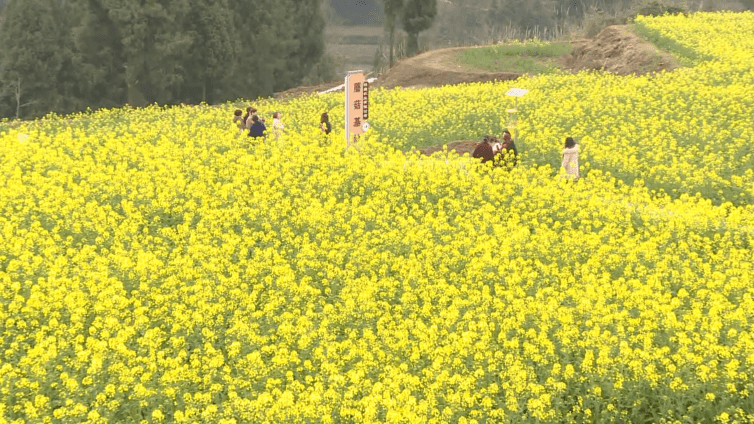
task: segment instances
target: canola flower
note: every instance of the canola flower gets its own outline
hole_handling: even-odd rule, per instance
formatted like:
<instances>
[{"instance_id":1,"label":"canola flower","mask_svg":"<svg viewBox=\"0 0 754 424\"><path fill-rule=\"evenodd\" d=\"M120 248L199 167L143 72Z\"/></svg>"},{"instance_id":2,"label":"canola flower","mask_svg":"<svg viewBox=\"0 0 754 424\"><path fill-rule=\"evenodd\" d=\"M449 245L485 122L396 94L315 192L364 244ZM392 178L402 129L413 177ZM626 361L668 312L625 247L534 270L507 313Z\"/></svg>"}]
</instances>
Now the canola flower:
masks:
<instances>
[{"instance_id":1,"label":"canola flower","mask_svg":"<svg viewBox=\"0 0 754 424\"><path fill-rule=\"evenodd\" d=\"M104 110L63 119L52 117L2 132L0 144L0 422L215 422L219 423L338 422L480 423L485 422L754 422L754 339L754 267L750 145L751 89L744 66L719 51L720 64L701 64L652 77L618 77L589 73L535 77L514 82L532 87L521 116L523 161L510 174L453 154L424 157L401 149L494 132L505 126L503 95L514 83L473 84L422 90L372 90L372 129L356 149L343 150L343 130L336 125L329 140L317 130L319 112L330 109L332 122L342 121L342 94L308 96L288 102L255 102L260 111L281 111L287 120L286 135L251 146L230 122L231 107L187 107ZM716 37L737 37L737 25L751 25L752 14L696 14L679 22L670 16L646 21L680 39L711 20L720 25ZM554 175L563 131L584 141L585 176L573 184ZM639 148L625 155L633 136L659 148Z\"/></svg>"}]
</instances>

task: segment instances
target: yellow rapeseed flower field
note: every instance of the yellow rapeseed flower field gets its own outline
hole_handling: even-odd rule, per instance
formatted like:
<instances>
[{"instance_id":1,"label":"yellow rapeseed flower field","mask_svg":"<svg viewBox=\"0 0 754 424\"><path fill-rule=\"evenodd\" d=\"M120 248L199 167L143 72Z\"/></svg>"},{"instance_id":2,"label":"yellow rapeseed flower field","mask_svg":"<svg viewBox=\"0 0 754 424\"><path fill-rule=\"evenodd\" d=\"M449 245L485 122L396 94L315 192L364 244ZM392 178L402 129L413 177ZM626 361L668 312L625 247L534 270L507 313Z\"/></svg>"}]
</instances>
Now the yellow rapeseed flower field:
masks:
<instances>
[{"instance_id":1,"label":"yellow rapeseed flower field","mask_svg":"<svg viewBox=\"0 0 754 424\"><path fill-rule=\"evenodd\" d=\"M700 13L685 17L640 18L637 22L711 59L659 75L621 77L597 73L542 75L503 83L467 84L418 90L372 90L371 130L354 148L343 150L343 93L254 103L264 117L280 110L287 128L281 138L254 142L236 135L231 106L127 108L48 118L0 132L0 422L15 423L378 423L754 422L754 173L752 166L754 83L754 13ZM505 127L506 91L515 85L531 91L520 101L520 164L508 173L447 152L426 158L409 148L499 133ZM581 144L582 178L573 182L559 176L560 153L567 134ZM318 130L319 113L328 110L335 129L328 138Z\"/></svg>"}]
</instances>

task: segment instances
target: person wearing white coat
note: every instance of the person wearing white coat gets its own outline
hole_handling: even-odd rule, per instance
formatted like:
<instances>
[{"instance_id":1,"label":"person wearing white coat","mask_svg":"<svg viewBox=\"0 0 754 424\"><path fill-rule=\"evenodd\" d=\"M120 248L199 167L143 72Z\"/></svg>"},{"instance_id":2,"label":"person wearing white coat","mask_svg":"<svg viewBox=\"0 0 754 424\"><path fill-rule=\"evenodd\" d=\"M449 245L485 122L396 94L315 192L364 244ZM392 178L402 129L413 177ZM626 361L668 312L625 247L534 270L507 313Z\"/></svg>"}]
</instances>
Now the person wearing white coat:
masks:
<instances>
[{"instance_id":1,"label":"person wearing white coat","mask_svg":"<svg viewBox=\"0 0 754 424\"><path fill-rule=\"evenodd\" d=\"M571 137L566 137L565 146L562 153L562 160L561 167L565 169L566 176L574 180L579 178L579 164L578 160L579 152L579 145L575 143L574 139Z\"/></svg>"},{"instance_id":2,"label":"person wearing white coat","mask_svg":"<svg viewBox=\"0 0 754 424\"><path fill-rule=\"evenodd\" d=\"M278 112L274 112L273 115L273 123L272 125L274 137L276 139L278 139L280 135L284 132L285 127L280 118L282 113Z\"/></svg>"}]
</instances>

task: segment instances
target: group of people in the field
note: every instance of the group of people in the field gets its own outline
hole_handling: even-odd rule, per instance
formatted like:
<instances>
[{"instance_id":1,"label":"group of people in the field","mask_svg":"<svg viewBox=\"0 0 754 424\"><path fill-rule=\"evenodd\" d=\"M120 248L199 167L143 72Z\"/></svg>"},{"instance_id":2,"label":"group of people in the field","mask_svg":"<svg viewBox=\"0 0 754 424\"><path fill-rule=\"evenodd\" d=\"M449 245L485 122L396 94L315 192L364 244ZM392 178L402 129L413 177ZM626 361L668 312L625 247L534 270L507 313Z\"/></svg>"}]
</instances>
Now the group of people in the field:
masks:
<instances>
[{"instance_id":1,"label":"group of people in the field","mask_svg":"<svg viewBox=\"0 0 754 424\"><path fill-rule=\"evenodd\" d=\"M497 167L502 166L509 170L513 168L517 163L519 154L509 131L504 129L502 142L492 135L485 135L482 142L477 144L472 154L472 157L481 159L481 163L492 162L493 167ZM565 144L562 154L561 167L565 169L565 173L568 178L575 179L579 179L579 165L578 161L579 147L572 137L566 137Z\"/></svg>"},{"instance_id":2,"label":"group of people in the field","mask_svg":"<svg viewBox=\"0 0 754 424\"><path fill-rule=\"evenodd\" d=\"M485 135L482 142L477 144L472 154L473 158L480 158L482 163L491 161L494 167L503 166L509 169L516 165L518 158L518 152L509 130L504 130L502 142L495 137L490 135Z\"/></svg>"},{"instance_id":3,"label":"group of people in the field","mask_svg":"<svg viewBox=\"0 0 754 424\"><path fill-rule=\"evenodd\" d=\"M485 135L482 141L475 146L472 157L480 159L482 163L491 162L494 167L504 167L509 170L516 166L519 156L515 143L508 130L503 130L502 141L491 135ZM238 109L234 112L233 122L237 124L239 130L238 135L247 132L248 136L254 138L267 137L267 130L264 117L260 118L255 108L248 106L245 116L242 110ZM579 168L578 159L579 147L572 137L566 137L565 146L562 152L562 159L561 166L569 178L575 179L579 178ZM274 112L273 117L272 130L273 136L277 140L284 131L286 126L282 123L280 112ZM321 116L319 129L326 134L330 134L332 129L327 112L323 112Z\"/></svg>"},{"instance_id":4,"label":"group of people in the field","mask_svg":"<svg viewBox=\"0 0 754 424\"><path fill-rule=\"evenodd\" d=\"M259 116L256 108L251 107L247 107L246 114L244 115L242 110L239 109L235 110L234 115L233 122L237 124L239 130L239 134L246 132L249 137L258 138L267 136L267 128L265 124L265 118ZM281 119L281 112L274 112L273 115L272 132L276 140L284 131L285 127Z\"/></svg>"},{"instance_id":5,"label":"group of people in the field","mask_svg":"<svg viewBox=\"0 0 754 424\"><path fill-rule=\"evenodd\" d=\"M236 109L234 113L233 123L237 125L238 129L238 134L247 133L248 136L254 138L267 137L268 133L264 117L260 117L256 108L248 107L245 115L241 109ZM285 126L282 121L280 112L273 112L272 134L276 140L285 132ZM321 131L328 135L333 129L329 121L328 113L325 112L321 114L320 127Z\"/></svg>"}]
</instances>

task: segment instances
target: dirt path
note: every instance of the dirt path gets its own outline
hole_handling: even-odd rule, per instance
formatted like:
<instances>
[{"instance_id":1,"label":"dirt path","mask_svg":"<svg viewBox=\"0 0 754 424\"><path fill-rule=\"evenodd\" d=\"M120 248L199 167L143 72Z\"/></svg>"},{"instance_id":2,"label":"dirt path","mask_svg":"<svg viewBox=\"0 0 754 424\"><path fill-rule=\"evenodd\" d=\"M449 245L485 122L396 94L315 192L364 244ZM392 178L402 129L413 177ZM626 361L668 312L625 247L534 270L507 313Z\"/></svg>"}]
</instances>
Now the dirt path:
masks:
<instances>
[{"instance_id":1,"label":"dirt path","mask_svg":"<svg viewBox=\"0 0 754 424\"><path fill-rule=\"evenodd\" d=\"M663 70L671 70L679 66L676 60L670 55L662 51L642 37L634 33L625 25L614 25L605 28L593 38L577 38L569 42L574 46L570 53L557 59L556 63L562 68L574 72L582 70L602 70L621 75L654 73ZM473 68L459 63L459 55L464 50L481 46L444 48L428 51L413 57L399 60L389 71L378 76L372 87L401 88L421 88L472 82L503 81L519 78L522 74L510 72L494 72ZM291 98L307 93L321 92L341 85L341 81L328 84L298 87L274 94L275 99Z\"/></svg>"},{"instance_id":2,"label":"dirt path","mask_svg":"<svg viewBox=\"0 0 754 424\"><path fill-rule=\"evenodd\" d=\"M463 50L474 47L457 47L432 50L410 58L401 60L385 74L378 77L375 87L395 88L399 86L405 88L421 88L463 83L513 80L521 76L523 74L508 72L491 72L472 68L459 64L458 57Z\"/></svg>"},{"instance_id":3,"label":"dirt path","mask_svg":"<svg viewBox=\"0 0 754 424\"><path fill-rule=\"evenodd\" d=\"M445 145L447 145L447 152L454 151L461 157L464 153L468 153L471 155L476 146L481 140L460 140L458 141L450 142L445 144L437 145L421 149L416 149L421 153L425 155L431 155L436 152L442 151Z\"/></svg>"}]
</instances>

